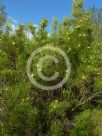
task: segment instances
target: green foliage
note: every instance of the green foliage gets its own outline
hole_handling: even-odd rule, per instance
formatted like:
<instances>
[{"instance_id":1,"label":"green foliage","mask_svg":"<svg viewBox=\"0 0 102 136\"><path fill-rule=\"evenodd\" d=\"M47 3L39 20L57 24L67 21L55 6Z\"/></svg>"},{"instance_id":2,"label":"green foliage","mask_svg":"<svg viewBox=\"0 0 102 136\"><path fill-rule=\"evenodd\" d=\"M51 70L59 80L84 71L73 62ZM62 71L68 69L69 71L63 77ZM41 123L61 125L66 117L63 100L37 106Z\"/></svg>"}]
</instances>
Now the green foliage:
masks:
<instances>
[{"instance_id":1,"label":"green foliage","mask_svg":"<svg viewBox=\"0 0 102 136\"><path fill-rule=\"evenodd\" d=\"M57 120L56 120L52 122L51 121L51 125L50 130L47 135L48 136L64 136L64 127L61 121Z\"/></svg>"},{"instance_id":2,"label":"green foliage","mask_svg":"<svg viewBox=\"0 0 102 136\"><path fill-rule=\"evenodd\" d=\"M90 123L92 123L91 120L91 111L89 110L85 110L85 111L80 114L80 115L75 117L75 122L74 120L75 126L75 127L73 131L73 135L78 136L90 136L90 133L92 124Z\"/></svg>"},{"instance_id":3,"label":"green foliage","mask_svg":"<svg viewBox=\"0 0 102 136\"><path fill-rule=\"evenodd\" d=\"M94 109L95 110L90 111L92 110L86 110L81 113L75 117L74 121L75 125L74 123L74 128L72 132L74 136L94 136L92 135L97 136L101 136L102 134L102 110Z\"/></svg>"},{"instance_id":4,"label":"green foliage","mask_svg":"<svg viewBox=\"0 0 102 136\"><path fill-rule=\"evenodd\" d=\"M92 20L91 18L92 22L93 23L95 24L97 28L101 28L102 26L102 8L95 8L93 5L93 8L91 10L92 16Z\"/></svg>"},{"instance_id":5,"label":"green foliage","mask_svg":"<svg viewBox=\"0 0 102 136\"><path fill-rule=\"evenodd\" d=\"M5 8L1 3L0 5L0 34L2 31L2 27L6 20L6 15Z\"/></svg>"},{"instance_id":6,"label":"green foliage","mask_svg":"<svg viewBox=\"0 0 102 136\"><path fill-rule=\"evenodd\" d=\"M60 102L57 100L53 101L49 106L49 113L52 114L53 114L54 118L56 116L60 116L64 117L66 113L66 111L69 107L68 103L64 101Z\"/></svg>"},{"instance_id":7,"label":"green foliage","mask_svg":"<svg viewBox=\"0 0 102 136\"><path fill-rule=\"evenodd\" d=\"M1 128L0 128L2 136L69 136L102 136L101 126L96 122L101 118L100 114L102 105L102 97L101 93L102 87L102 45L102 36L98 37L98 40L96 39L94 34L96 29L90 20L90 13L84 10L82 0L74 0L72 18L65 17L63 21L59 25L57 18L54 18L52 26L52 30L50 34L48 33L46 29L48 22L46 18L42 20L39 27L37 27L31 23L27 25L19 24L18 28L13 32L11 34L11 21L7 21L6 27L3 33L0 33L0 83L1 103L1 107L0 109L2 118L1 121ZM66 83L58 89L47 91L49 90L44 91L35 87L29 80L27 76L26 69L27 61L32 52L40 47L46 46L47 47L52 45L55 47L61 48L67 55L71 63L71 73L69 78ZM37 55L32 62L31 69L32 75L30 76L34 78L41 84L49 86L54 85L60 82L63 78L66 72L66 67L65 62L61 55L54 52L45 50ZM55 64L50 61L44 62L41 66L37 65L39 58L43 57L46 55L52 55L58 58L59 62L59 65L55 66ZM44 74L45 76L49 77L53 75L57 70L59 73L59 77L54 81L48 82L44 81L38 76L36 68ZM26 31L32 34L31 39L27 38ZM101 34L101 28L100 31Z\"/></svg>"},{"instance_id":8,"label":"green foliage","mask_svg":"<svg viewBox=\"0 0 102 136\"><path fill-rule=\"evenodd\" d=\"M94 125L93 134L96 136L102 136L102 110L100 110L94 109L92 113L92 118L91 116L93 124Z\"/></svg>"}]
</instances>

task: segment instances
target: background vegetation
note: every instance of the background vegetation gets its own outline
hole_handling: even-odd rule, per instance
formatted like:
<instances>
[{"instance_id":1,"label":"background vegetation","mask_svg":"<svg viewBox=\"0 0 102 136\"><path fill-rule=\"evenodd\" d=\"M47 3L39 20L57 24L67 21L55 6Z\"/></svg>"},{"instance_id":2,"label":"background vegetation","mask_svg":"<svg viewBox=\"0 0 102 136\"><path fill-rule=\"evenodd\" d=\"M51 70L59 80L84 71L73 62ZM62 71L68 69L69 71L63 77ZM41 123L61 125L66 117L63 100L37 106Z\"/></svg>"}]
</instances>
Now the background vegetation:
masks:
<instances>
[{"instance_id":1,"label":"background vegetation","mask_svg":"<svg viewBox=\"0 0 102 136\"><path fill-rule=\"evenodd\" d=\"M74 0L73 7L72 18L65 17L62 23L58 23L58 19L54 18L52 26L52 30L50 34L48 33L46 29L48 22L46 18L42 20L39 27L34 26L32 23L26 24L28 25L19 24L19 27L12 33L11 21L6 20L5 10L1 5L0 10L0 84L1 106L0 110L1 112L1 117L0 130L2 136L102 136L102 9L94 9L87 11L83 8L83 0ZM65 85L56 90L44 91L37 88L30 82L27 76L26 71L26 67L27 61L31 53L36 49L45 45L48 46L53 45L60 48L65 51L68 56L70 60L72 69L70 77ZM58 54L54 54L51 52L43 52L33 60L32 69L32 76L38 81L44 84L50 85L59 82L63 78L65 67L63 60L59 55L60 64L60 68L55 67L61 73L58 79L52 83L41 81L37 74L36 67L38 59L46 54L52 54L56 56ZM42 70L44 74L49 76L53 74L55 70L54 64L48 61L43 65ZM27 38L26 31L32 32L32 39ZM39 69L41 68L39 65Z\"/></svg>"}]
</instances>

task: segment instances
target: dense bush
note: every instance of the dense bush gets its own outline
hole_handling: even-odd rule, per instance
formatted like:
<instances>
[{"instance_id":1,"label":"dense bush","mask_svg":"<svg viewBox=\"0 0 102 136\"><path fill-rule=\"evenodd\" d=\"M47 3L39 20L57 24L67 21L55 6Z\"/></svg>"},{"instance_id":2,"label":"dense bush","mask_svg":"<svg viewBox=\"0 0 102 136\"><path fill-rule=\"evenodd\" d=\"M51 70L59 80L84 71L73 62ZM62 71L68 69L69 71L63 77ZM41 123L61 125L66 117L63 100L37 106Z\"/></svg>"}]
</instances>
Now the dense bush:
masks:
<instances>
[{"instance_id":1,"label":"dense bush","mask_svg":"<svg viewBox=\"0 0 102 136\"><path fill-rule=\"evenodd\" d=\"M2 136L102 136L102 109L101 111L102 105L102 52L101 54L102 48L102 37L96 41L94 33L95 31L95 26L90 20L91 14L83 9L83 0L74 0L73 5L73 9L72 18L65 17L60 25L55 17L52 26L52 30L50 34L46 31L46 29L48 22L47 18L42 20L39 27L37 27L30 23L27 25L20 24L18 28L13 33L11 30L11 25L9 20L5 28L5 31L0 34L0 80L1 102L1 128L0 128ZM68 56L71 63L71 73L69 78L65 85L60 87L59 89L47 91L36 88L29 80L27 76L26 69L27 61L29 57L33 51L40 47L46 46L46 47L51 45L61 48ZM41 83L49 86L58 83L62 79L65 72L65 65L64 61L61 56L55 53L48 51L44 51L35 57L32 64L32 74L31 76ZM42 69L44 75L49 76L53 75L54 71L59 71L60 75L58 79L53 82L48 82L46 83L40 79L37 73L36 68L39 58L45 56L43 55L48 54L57 56L60 61L59 65L55 67L55 65L47 60L42 66L38 66L39 69ZM28 33L32 33L32 38L27 38L26 29ZM101 33L102 32L102 28L100 28ZM100 120L100 123L96 123Z\"/></svg>"},{"instance_id":2,"label":"dense bush","mask_svg":"<svg viewBox=\"0 0 102 136\"><path fill-rule=\"evenodd\" d=\"M102 117L101 119L102 114L102 110L96 109L98 110L94 109L92 111L90 110L84 110L84 111L79 114L81 115L76 116L74 120L74 124L75 126L72 132L73 132L73 135L78 136L94 136L92 135L97 136L101 136L102 134Z\"/></svg>"}]
</instances>

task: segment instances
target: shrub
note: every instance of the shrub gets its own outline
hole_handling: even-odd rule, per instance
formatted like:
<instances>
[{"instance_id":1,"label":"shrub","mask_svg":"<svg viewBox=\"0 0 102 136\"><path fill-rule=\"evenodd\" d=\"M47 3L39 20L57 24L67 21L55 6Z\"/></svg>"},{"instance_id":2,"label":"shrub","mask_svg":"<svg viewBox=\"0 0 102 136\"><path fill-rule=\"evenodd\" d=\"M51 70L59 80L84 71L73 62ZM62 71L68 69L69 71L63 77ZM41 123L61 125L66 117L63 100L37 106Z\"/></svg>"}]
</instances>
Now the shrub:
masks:
<instances>
[{"instance_id":1,"label":"shrub","mask_svg":"<svg viewBox=\"0 0 102 136\"><path fill-rule=\"evenodd\" d=\"M64 136L71 135L70 128L74 136L91 136L98 135L101 136L102 133L98 126L94 126L96 131L100 131L97 135L92 129L93 125L94 125L92 116L93 116L94 112L90 113L92 109L99 108L99 110L102 105L102 98L101 93L102 87L101 82L102 72L101 63L102 58L101 52L102 44L96 42L93 35L94 28L90 20L90 14L83 7L83 0L74 0L72 18L65 17L60 25L55 17L52 26L52 30L50 34L46 31L46 29L48 22L46 18L42 20L39 27L37 28L32 24L30 23L27 25L20 24L14 33L12 33L9 20L4 32L0 34L0 79L1 101L1 111L2 115L1 124L1 135L6 136L44 136L48 135L51 136ZM71 73L69 78L65 84L58 89L54 90L43 90L35 87L28 79L26 71L26 67L27 61L32 52L40 47L47 47L52 45L55 47L61 48L67 55L71 63ZM67 71L65 71L66 67L65 62L61 56L56 53L49 51L44 51L36 56L33 60L31 67L32 77L34 78L42 84L49 86L60 82ZM40 57L47 55L53 55L59 59L59 65L55 66L55 64L48 61L46 61L43 65L38 67L47 77L52 76L55 72L56 69L60 74L57 80L50 82L46 82L42 80L38 75L36 70L38 61ZM32 33L32 39L27 38L26 29ZM74 123L77 125L73 128ZM99 116L99 113L96 114Z\"/></svg>"}]
</instances>

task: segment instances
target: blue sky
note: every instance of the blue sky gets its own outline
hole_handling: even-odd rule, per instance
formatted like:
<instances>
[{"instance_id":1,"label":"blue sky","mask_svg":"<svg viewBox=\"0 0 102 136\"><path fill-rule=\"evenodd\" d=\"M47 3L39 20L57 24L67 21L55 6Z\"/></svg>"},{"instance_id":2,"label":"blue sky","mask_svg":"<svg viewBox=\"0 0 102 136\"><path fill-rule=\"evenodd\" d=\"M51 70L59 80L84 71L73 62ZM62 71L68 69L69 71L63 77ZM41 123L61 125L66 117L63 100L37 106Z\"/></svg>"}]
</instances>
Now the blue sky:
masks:
<instances>
[{"instance_id":1,"label":"blue sky","mask_svg":"<svg viewBox=\"0 0 102 136\"><path fill-rule=\"evenodd\" d=\"M45 17L47 17L48 18L50 23L51 23L52 19L55 15L56 18L57 16L60 21L62 20L64 16L70 16L72 8L72 0L0 0L0 2L4 4L5 5L8 17L12 17L13 19L23 23L32 22L38 25L41 19ZM86 8L89 8L93 6L94 4L97 7L102 7L102 0L84 0L85 2L85 4L84 4Z\"/></svg>"}]
</instances>

